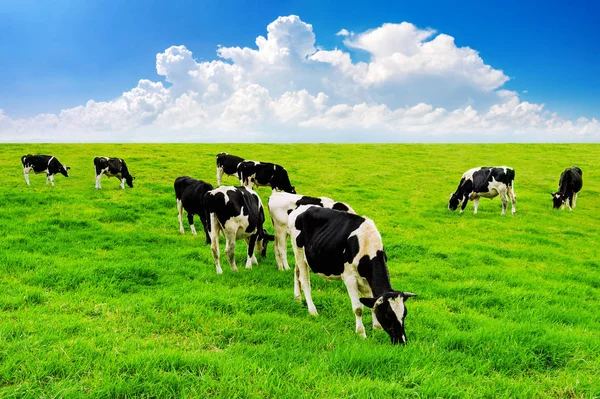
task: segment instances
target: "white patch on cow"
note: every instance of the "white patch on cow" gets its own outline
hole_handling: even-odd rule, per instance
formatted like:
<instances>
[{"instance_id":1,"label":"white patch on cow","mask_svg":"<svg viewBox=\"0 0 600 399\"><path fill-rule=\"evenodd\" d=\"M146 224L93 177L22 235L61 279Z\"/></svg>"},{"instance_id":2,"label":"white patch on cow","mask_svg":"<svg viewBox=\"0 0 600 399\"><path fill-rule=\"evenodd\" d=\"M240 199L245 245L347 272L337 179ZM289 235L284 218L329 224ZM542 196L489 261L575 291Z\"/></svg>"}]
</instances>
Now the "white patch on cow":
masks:
<instances>
[{"instance_id":1,"label":"white patch on cow","mask_svg":"<svg viewBox=\"0 0 600 399\"><path fill-rule=\"evenodd\" d=\"M233 186L221 186L217 188L212 190L211 191L211 195L215 195L217 193L222 193L224 196L225 205L229 202L229 198L228 191L234 191L237 189Z\"/></svg>"},{"instance_id":2,"label":"white patch on cow","mask_svg":"<svg viewBox=\"0 0 600 399\"><path fill-rule=\"evenodd\" d=\"M392 310L396 315L397 318L402 326L404 322L403 317L405 308L404 301L403 297L399 295L398 297L390 299L388 301Z\"/></svg>"},{"instance_id":3,"label":"white patch on cow","mask_svg":"<svg viewBox=\"0 0 600 399\"><path fill-rule=\"evenodd\" d=\"M473 174L478 171L481 170L481 167L478 167L467 170L462 176L462 179L468 180L472 180L473 178Z\"/></svg>"}]
</instances>

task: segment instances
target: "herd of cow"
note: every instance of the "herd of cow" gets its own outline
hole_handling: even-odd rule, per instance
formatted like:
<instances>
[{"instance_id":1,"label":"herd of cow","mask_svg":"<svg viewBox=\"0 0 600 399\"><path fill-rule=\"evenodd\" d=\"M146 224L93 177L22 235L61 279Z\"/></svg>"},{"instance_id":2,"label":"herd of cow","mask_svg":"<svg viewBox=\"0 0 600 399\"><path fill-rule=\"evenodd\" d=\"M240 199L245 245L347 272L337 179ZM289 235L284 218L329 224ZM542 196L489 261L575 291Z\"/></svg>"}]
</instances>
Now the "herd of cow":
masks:
<instances>
[{"instance_id":1,"label":"herd of cow","mask_svg":"<svg viewBox=\"0 0 600 399\"><path fill-rule=\"evenodd\" d=\"M196 235L194 215L200 216L206 239L206 243L210 243L217 273L222 274L220 263L219 234L224 235L226 242L226 256L232 270L237 271L234 254L236 241L244 238L247 244L246 269L257 263L255 249L265 256L268 242L273 241L278 270L290 269L287 258L287 239L290 235L295 259L294 282L294 299L300 301L303 293L310 313L316 315L317 311L311 297L309 270L328 279L342 279L347 288L356 320L356 333L366 338L362 317L364 306L371 308L373 329L383 328L389 335L392 343L407 343L404 322L407 313L405 300L417 294L392 289L387 264L387 259L380 234L371 219L357 215L349 205L326 197L311 197L296 194L295 187L291 185L287 171L280 165L246 160L226 153L216 155L217 188L206 182L186 176L178 177L174 182L180 232L184 233L182 216L185 209L192 234ZM473 201L475 214L477 213L479 198L501 196L503 216L511 199L512 213L516 213L516 197L514 191L515 170L508 167L479 167L464 172L457 189L450 197L447 209L463 212L469 200ZM554 208L567 206L571 211L576 205L577 193L582 189L582 170L572 166L561 173L558 192L552 194ZM69 168L61 164L54 156L40 155L26 155L21 158L26 182L30 186L29 172L46 173L46 185L50 181L54 187L54 175L59 173L67 177ZM120 186L123 190L126 184L132 187L134 178L130 173L124 160L119 158L95 157L94 162L96 173L96 189L101 189L101 175L120 179ZM274 229L274 235L270 235L264 227L265 217L261 199L253 188L260 186L270 186L272 190L268 206ZM241 186L220 186L224 174L236 177Z\"/></svg>"}]
</instances>

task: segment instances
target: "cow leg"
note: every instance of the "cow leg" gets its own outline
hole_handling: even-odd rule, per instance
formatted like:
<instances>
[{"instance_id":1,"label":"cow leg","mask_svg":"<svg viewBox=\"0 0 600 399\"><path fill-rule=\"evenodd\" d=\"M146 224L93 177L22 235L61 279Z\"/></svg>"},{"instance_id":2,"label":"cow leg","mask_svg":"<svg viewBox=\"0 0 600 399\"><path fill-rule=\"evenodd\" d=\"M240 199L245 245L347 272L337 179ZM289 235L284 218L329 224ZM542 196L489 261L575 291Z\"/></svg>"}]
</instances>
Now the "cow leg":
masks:
<instances>
[{"instance_id":1,"label":"cow leg","mask_svg":"<svg viewBox=\"0 0 600 399\"><path fill-rule=\"evenodd\" d=\"M512 207L512 214L515 215L516 213L516 196L514 192L514 187L511 185L508 189L508 194L511 201Z\"/></svg>"},{"instance_id":2,"label":"cow leg","mask_svg":"<svg viewBox=\"0 0 600 399\"><path fill-rule=\"evenodd\" d=\"M24 177L27 185L30 186L29 173L30 170L28 168L24 168Z\"/></svg>"},{"instance_id":3,"label":"cow leg","mask_svg":"<svg viewBox=\"0 0 600 399\"><path fill-rule=\"evenodd\" d=\"M55 186L54 181L54 175L49 175L49 177L52 187L54 187Z\"/></svg>"},{"instance_id":4,"label":"cow leg","mask_svg":"<svg viewBox=\"0 0 600 399\"><path fill-rule=\"evenodd\" d=\"M209 221L207 220L206 213L204 210L203 212L201 212L199 216L200 216L201 222L202 223L206 238L205 237L205 242L206 244L210 244L211 241L210 236L208 229L208 225Z\"/></svg>"},{"instance_id":5,"label":"cow leg","mask_svg":"<svg viewBox=\"0 0 600 399\"><path fill-rule=\"evenodd\" d=\"M123 178L119 180L121 180L121 181L120 185L121 189L125 190L125 178Z\"/></svg>"},{"instance_id":6,"label":"cow leg","mask_svg":"<svg viewBox=\"0 0 600 399\"><path fill-rule=\"evenodd\" d=\"M218 167L216 169L216 173L217 185L219 186L221 185L222 177L224 173L224 171L222 168Z\"/></svg>"},{"instance_id":7,"label":"cow leg","mask_svg":"<svg viewBox=\"0 0 600 399\"><path fill-rule=\"evenodd\" d=\"M194 217L193 213L189 212L187 212L188 223L189 223L191 231L193 235L197 235L197 232L195 228L194 221Z\"/></svg>"},{"instance_id":8,"label":"cow leg","mask_svg":"<svg viewBox=\"0 0 600 399\"><path fill-rule=\"evenodd\" d=\"M183 234L184 234L184 229L182 221L182 217L183 207L182 202L180 199L176 199L178 214L178 219L180 227L180 233Z\"/></svg>"},{"instance_id":9,"label":"cow leg","mask_svg":"<svg viewBox=\"0 0 600 399\"><path fill-rule=\"evenodd\" d=\"M245 269L252 269L252 265L258 263L256 258L254 254L254 250L255 244L258 236L259 235L255 234L249 238L245 239L246 242L248 247L247 250L247 257Z\"/></svg>"},{"instance_id":10,"label":"cow leg","mask_svg":"<svg viewBox=\"0 0 600 399\"><path fill-rule=\"evenodd\" d=\"M473 199L474 210L474 214L477 214L478 210L478 206L480 199L480 197L477 197Z\"/></svg>"},{"instance_id":11,"label":"cow leg","mask_svg":"<svg viewBox=\"0 0 600 399\"><path fill-rule=\"evenodd\" d=\"M351 300L352 306L356 319L356 333L360 335L364 338L366 338L365 328L362 321L363 305L358 298L360 298L358 284L356 277L352 275L342 274L343 280L346 286Z\"/></svg>"},{"instance_id":12,"label":"cow leg","mask_svg":"<svg viewBox=\"0 0 600 399\"><path fill-rule=\"evenodd\" d=\"M50 175L46 174L46 185L50 184L49 183L49 176Z\"/></svg>"},{"instance_id":13,"label":"cow leg","mask_svg":"<svg viewBox=\"0 0 600 399\"><path fill-rule=\"evenodd\" d=\"M226 247L226 253L228 261L232 270L236 272L238 271L235 261L235 252L236 236L236 232L230 232L225 229Z\"/></svg>"},{"instance_id":14,"label":"cow leg","mask_svg":"<svg viewBox=\"0 0 600 399\"><path fill-rule=\"evenodd\" d=\"M370 298L374 297L371 289L368 283L362 283L359 279L358 284L358 286L360 294L364 297ZM376 316L376 314L375 309L371 309L372 317L372 326L373 330L383 329L382 328L382 327Z\"/></svg>"},{"instance_id":15,"label":"cow leg","mask_svg":"<svg viewBox=\"0 0 600 399\"><path fill-rule=\"evenodd\" d=\"M211 227L210 231L211 237L211 248L214 260L215 260L217 274L222 274L223 272L220 265L219 235L220 226L214 213L211 213L210 216Z\"/></svg>"},{"instance_id":16,"label":"cow leg","mask_svg":"<svg viewBox=\"0 0 600 399\"><path fill-rule=\"evenodd\" d=\"M287 258L287 230L285 226L274 225L275 231L275 240L274 244L276 259L278 266L278 270L289 270L290 268Z\"/></svg>"},{"instance_id":17,"label":"cow leg","mask_svg":"<svg viewBox=\"0 0 600 399\"><path fill-rule=\"evenodd\" d=\"M97 176L96 174L96 184L95 189L101 189L101 178L102 174L98 174Z\"/></svg>"},{"instance_id":18,"label":"cow leg","mask_svg":"<svg viewBox=\"0 0 600 399\"><path fill-rule=\"evenodd\" d=\"M568 196L570 197L567 197L566 201L566 205L571 212L572 210L571 204L572 202L572 196Z\"/></svg>"},{"instance_id":19,"label":"cow leg","mask_svg":"<svg viewBox=\"0 0 600 399\"><path fill-rule=\"evenodd\" d=\"M578 193L574 193L573 200L573 204L572 208L576 208L576 204L577 198Z\"/></svg>"},{"instance_id":20,"label":"cow leg","mask_svg":"<svg viewBox=\"0 0 600 399\"><path fill-rule=\"evenodd\" d=\"M469 199L468 195L464 195L463 200L461 206L460 214L462 214L467 205Z\"/></svg>"},{"instance_id":21,"label":"cow leg","mask_svg":"<svg viewBox=\"0 0 600 399\"><path fill-rule=\"evenodd\" d=\"M309 268L304 259L303 253L296 257L296 266L299 270L299 282L305 298L307 304L308 310L311 315L318 315L316 308L312 299L311 292L310 283Z\"/></svg>"},{"instance_id":22,"label":"cow leg","mask_svg":"<svg viewBox=\"0 0 600 399\"><path fill-rule=\"evenodd\" d=\"M299 268L296 263L294 270L294 300L300 302L302 299L300 281L300 273Z\"/></svg>"},{"instance_id":23,"label":"cow leg","mask_svg":"<svg viewBox=\"0 0 600 399\"><path fill-rule=\"evenodd\" d=\"M499 194L500 198L502 202L502 208L501 215L505 215L506 210L508 205L508 200L506 196L506 192L505 191L501 191Z\"/></svg>"}]
</instances>

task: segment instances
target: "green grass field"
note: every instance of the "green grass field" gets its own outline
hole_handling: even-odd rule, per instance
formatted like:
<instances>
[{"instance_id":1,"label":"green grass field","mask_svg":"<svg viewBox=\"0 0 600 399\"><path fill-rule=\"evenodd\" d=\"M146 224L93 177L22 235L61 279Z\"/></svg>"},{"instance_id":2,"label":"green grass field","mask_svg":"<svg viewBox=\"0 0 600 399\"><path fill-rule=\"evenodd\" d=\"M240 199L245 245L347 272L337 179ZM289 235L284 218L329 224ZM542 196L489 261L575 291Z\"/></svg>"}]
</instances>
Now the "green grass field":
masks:
<instances>
[{"instance_id":1,"label":"green grass field","mask_svg":"<svg viewBox=\"0 0 600 399\"><path fill-rule=\"evenodd\" d=\"M600 398L600 145L31 145L0 145L0 398L156 397L289 398L475 397L500 398L531 397ZM320 316L310 317L304 303L293 302L293 271L277 272L272 246L254 269L232 273L226 261L221 240L223 275L217 277L211 252L202 235L179 234L173 180L183 174L215 183L215 154L221 151L285 165L299 194L331 197L348 203L360 214L372 218L383 236L393 287L420 295L407 302L407 346L392 346L385 331L372 331L370 313L364 319L368 337L365 341L354 333L354 315L343 283L312 276L312 294ZM516 171L517 216L500 216L501 201L482 199L476 216L470 203L464 215L447 210L447 200L465 170L480 165L511 165ZM45 176L31 174L31 187L26 187L19 158L26 153L52 154L71 168L70 177L56 176L56 187L45 186ZM573 164L583 168L584 185L574 212L552 210L550 192L556 191L560 171ZM101 192L94 189L93 157L99 155L124 157L136 179L134 189L120 190L117 180L104 178ZM240 240L236 249L238 264L244 265L246 245ZM271 190L258 188L265 207ZM238 184L234 178L224 177L225 184ZM294 258L288 244L290 265ZM273 231L269 217L266 230Z\"/></svg>"}]
</instances>

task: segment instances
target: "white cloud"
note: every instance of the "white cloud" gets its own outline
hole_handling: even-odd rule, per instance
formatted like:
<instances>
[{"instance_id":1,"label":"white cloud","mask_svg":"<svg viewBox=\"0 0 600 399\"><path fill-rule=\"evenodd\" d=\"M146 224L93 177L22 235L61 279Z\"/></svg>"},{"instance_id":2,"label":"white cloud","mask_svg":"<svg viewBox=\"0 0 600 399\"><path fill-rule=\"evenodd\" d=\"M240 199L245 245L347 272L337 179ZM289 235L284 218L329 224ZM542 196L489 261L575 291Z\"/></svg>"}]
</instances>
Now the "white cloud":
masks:
<instances>
[{"instance_id":1,"label":"white cloud","mask_svg":"<svg viewBox=\"0 0 600 399\"><path fill-rule=\"evenodd\" d=\"M317 46L313 26L292 15L278 18L267 26L267 35L258 37L253 48L219 46L215 60L198 62L184 45L172 46L156 56L156 71L169 85L142 79L136 87L110 101L102 102L91 100L84 105L64 110L57 114L42 114L26 119L12 119L0 108L0 141L356 141L597 141L600 137L600 123L595 119L566 120L545 109L544 105L521 101L517 92L502 89L509 78L502 71L484 63L478 52L468 47L457 47L452 37L429 28L421 29L410 23L388 24L357 34L344 28L338 32L349 50L366 52L368 61L355 62L349 51L342 49L323 49Z\"/></svg>"},{"instance_id":2,"label":"white cloud","mask_svg":"<svg viewBox=\"0 0 600 399\"><path fill-rule=\"evenodd\" d=\"M345 36L343 37L350 36L354 36L354 32L348 31L349 30L342 28L344 29L342 29L336 33L336 36Z\"/></svg>"}]
</instances>

